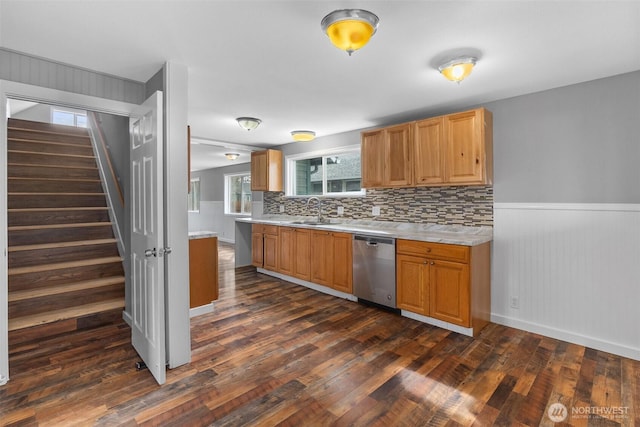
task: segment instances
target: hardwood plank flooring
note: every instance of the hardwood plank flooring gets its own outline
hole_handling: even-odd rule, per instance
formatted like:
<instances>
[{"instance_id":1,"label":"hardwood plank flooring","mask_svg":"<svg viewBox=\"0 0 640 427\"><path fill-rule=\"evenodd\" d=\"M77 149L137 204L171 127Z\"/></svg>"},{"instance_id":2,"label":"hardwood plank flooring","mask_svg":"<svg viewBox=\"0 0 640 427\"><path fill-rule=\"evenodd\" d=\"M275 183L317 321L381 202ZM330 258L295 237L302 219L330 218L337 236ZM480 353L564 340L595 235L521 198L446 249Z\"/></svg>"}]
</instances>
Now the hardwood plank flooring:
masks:
<instances>
[{"instance_id":1,"label":"hardwood plank flooring","mask_svg":"<svg viewBox=\"0 0 640 427\"><path fill-rule=\"evenodd\" d=\"M20 426L44 425L211 426L270 425L297 426L353 425L358 426L553 426L546 410L553 403L563 403L571 416L560 425L603 426L640 426L640 362L492 323L475 339L330 296L260 274L251 268L233 269L233 247L220 242L220 297L213 313L192 318L192 363L167 372L167 383L160 388L147 371L136 371L134 365L138 358L130 343L130 330L124 322L10 347L10 382L0 389L0 424ZM602 408L598 414L585 416L585 408ZM583 413L571 415L572 408L576 408ZM607 415L610 407L618 413Z\"/></svg>"}]
</instances>

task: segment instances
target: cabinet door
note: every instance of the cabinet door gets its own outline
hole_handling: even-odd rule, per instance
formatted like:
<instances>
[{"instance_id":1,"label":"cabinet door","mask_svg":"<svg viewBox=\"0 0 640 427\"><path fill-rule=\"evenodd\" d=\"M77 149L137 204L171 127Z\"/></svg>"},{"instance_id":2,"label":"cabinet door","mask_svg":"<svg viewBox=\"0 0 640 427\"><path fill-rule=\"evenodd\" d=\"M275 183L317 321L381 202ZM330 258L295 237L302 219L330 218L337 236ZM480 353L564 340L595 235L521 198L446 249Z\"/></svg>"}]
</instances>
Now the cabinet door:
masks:
<instances>
[{"instance_id":1,"label":"cabinet door","mask_svg":"<svg viewBox=\"0 0 640 427\"><path fill-rule=\"evenodd\" d=\"M333 259L333 274L332 287L337 290L345 293L352 294L352 235L347 233L332 233Z\"/></svg>"},{"instance_id":2,"label":"cabinet door","mask_svg":"<svg viewBox=\"0 0 640 427\"><path fill-rule=\"evenodd\" d=\"M444 116L447 143L446 180L451 183L458 184L477 184L484 183L485 156L482 127L483 123L482 109Z\"/></svg>"},{"instance_id":3,"label":"cabinet door","mask_svg":"<svg viewBox=\"0 0 640 427\"><path fill-rule=\"evenodd\" d=\"M429 308L428 267L427 260L424 258L398 254L396 258L397 292L397 307L409 311L427 316L429 315Z\"/></svg>"},{"instance_id":4,"label":"cabinet door","mask_svg":"<svg viewBox=\"0 0 640 427\"><path fill-rule=\"evenodd\" d=\"M390 127L385 129L385 148L384 155L385 163L384 186L408 186L413 183L412 166L411 123Z\"/></svg>"},{"instance_id":5,"label":"cabinet door","mask_svg":"<svg viewBox=\"0 0 640 427\"><path fill-rule=\"evenodd\" d=\"M268 191L268 155L267 151L251 152L251 191Z\"/></svg>"},{"instance_id":6,"label":"cabinet door","mask_svg":"<svg viewBox=\"0 0 640 427\"><path fill-rule=\"evenodd\" d=\"M470 283L469 268L468 264L464 264L446 261L435 260L430 262L429 268L430 313L431 317L451 323L470 328Z\"/></svg>"},{"instance_id":7,"label":"cabinet door","mask_svg":"<svg viewBox=\"0 0 640 427\"><path fill-rule=\"evenodd\" d=\"M260 232L252 232L252 243L251 247L252 255L252 265L257 267L262 268L264 259L263 254L263 234Z\"/></svg>"},{"instance_id":8,"label":"cabinet door","mask_svg":"<svg viewBox=\"0 0 640 427\"><path fill-rule=\"evenodd\" d=\"M278 244L278 252L277 263L279 272L293 277L295 258L295 252L294 248L295 244L295 229L287 227L279 227Z\"/></svg>"},{"instance_id":9,"label":"cabinet door","mask_svg":"<svg viewBox=\"0 0 640 427\"><path fill-rule=\"evenodd\" d=\"M311 235L313 244L311 246L311 281L320 284L327 286L331 286L333 255L332 236L330 232L322 231L312 231Z\"/></svg>"},{"instance_id":10,"label":"cabinet door","mask_svg":"<svg viewBox=\"0 0 640 427\"><path fill-rule=\"evenodd\" d=\"M293 256L294 261L293 268L293 276L307 281L311 281L311 232L307 229L295 229Z\"/></svg>"},{"instance_id":11,"label":"cabinet door","mask_svg":"<svg viewBox=\"0 0 640 427\"><path fill-rule=\"evenodd\" d=\"M443 117L437 117L432 119L428 119L416 122L414 126L413 138L414 146L414 177L416 185L443 184L445 177L445 152L446 148L444 136L444 121Z\"/></svg>"},{"instance_id":12,"label":"cabinet door","mask_svg":"<svg viewBox=\"0 0 640 427\"><path fill-rule=\"evenodd\" d=\"M271 234L264 234L263 240L264 242L263 268L273 271L277 271L277 263L278 241L278 236Z\"/></svg>"},{"instance_id":13,"label":"cabinet door","mask_svg":"<svg viewBox=\"0 0 640 427\"><path fill-rule=\"evenodd\" d=\"M190 239L189 242L190 304L190 308L198 307L210 303L218 298L218 264L217 237L211 237L199 239Z\"/></svg>"},{"instance_id":14,"label":"cabinet door","mask_svg":"<svg viewBox=\"0 0 640 427\"><path fill-rule=\"evenodd\" d=\"M384 129L362 133L361 148L361 176L362 188L369 188L382 187L384 179L385 153L384 155L385 146Z\"/></svg>"}]
</instances>

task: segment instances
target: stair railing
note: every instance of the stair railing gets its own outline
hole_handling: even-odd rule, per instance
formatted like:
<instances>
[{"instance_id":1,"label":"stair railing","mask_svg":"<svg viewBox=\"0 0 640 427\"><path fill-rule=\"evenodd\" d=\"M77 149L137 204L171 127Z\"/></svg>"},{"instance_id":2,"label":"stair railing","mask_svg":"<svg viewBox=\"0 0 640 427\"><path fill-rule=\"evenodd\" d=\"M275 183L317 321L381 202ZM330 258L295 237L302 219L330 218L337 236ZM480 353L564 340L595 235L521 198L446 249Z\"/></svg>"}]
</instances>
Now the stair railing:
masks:
<instances>
[{"instance_id":1,"label":"stair railing","mask_svg":"<svg viewBox=\"0 0 640 427\"><path fill-rule=\"evenodd\" d=\"M88 123L88 128L91 139L93 149L97 162L103 188L107 200L109 216L111 220L119 251L121 256L126 259L126 252L124 236L124 213L125 205L123 193L119 180L112 163L108 143L105 139L104 133L98 120L95 113L91 111L87 111Z\"/></svg>"}]
</instances>

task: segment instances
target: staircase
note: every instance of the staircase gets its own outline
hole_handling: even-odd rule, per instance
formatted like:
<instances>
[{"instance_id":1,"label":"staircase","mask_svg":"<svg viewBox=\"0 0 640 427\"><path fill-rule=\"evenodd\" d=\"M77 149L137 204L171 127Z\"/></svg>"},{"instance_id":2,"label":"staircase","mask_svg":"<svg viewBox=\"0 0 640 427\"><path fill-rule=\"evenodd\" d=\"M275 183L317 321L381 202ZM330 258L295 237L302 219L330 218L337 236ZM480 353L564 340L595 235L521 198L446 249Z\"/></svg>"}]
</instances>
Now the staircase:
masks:
<instances>
[{"instance_id":1,"label":"staircase","mask_svg":"<svg viewBox=\"0 0 640 427\"><path fill-rule=\"evenodd\" d=\"M13 119L8 120L8 284L9 340L11 345L105 324L121 319L124 306L124 272L108 213L107 205L89 136L86 129Z\"/></svg>"}]
</instances>

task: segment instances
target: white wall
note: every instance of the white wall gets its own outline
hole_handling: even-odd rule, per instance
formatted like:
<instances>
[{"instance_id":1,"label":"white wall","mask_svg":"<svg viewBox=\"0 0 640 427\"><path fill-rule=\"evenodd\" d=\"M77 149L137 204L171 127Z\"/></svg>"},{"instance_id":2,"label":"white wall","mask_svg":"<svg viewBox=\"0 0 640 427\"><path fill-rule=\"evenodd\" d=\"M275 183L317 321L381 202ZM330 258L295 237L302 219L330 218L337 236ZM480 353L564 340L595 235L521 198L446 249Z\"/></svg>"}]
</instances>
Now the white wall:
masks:
<instances>
[{"instance_id":1,"label":"white wall","mask_svg":"<svg viewBox=\"0 0 640 427\"><path fill-rule=\"evenodd\" d=\"M640 297L640 166L640 142L637 135L637 123L640 116L640 71L485 104L494 113L494 239L492 263L492 321L623 355L640 360L640 313L636 307ZM520 309L511 308L511 297L518 297Z\"/></svg>"},{"instance_id":2,"label":"white wall","mask_svg":"<svg viewBox=\"0 0 640 427\"><path fill-rule=\"evenodd\" d=\"M495 222L493 251L492 318L494 322L546 335L640 360L640 311L637 307L640 295L640 204L533 204L503 203L495 205L494 218ZM514 297L519 301L512 306Z\"/></svg>"}]
</instances>

